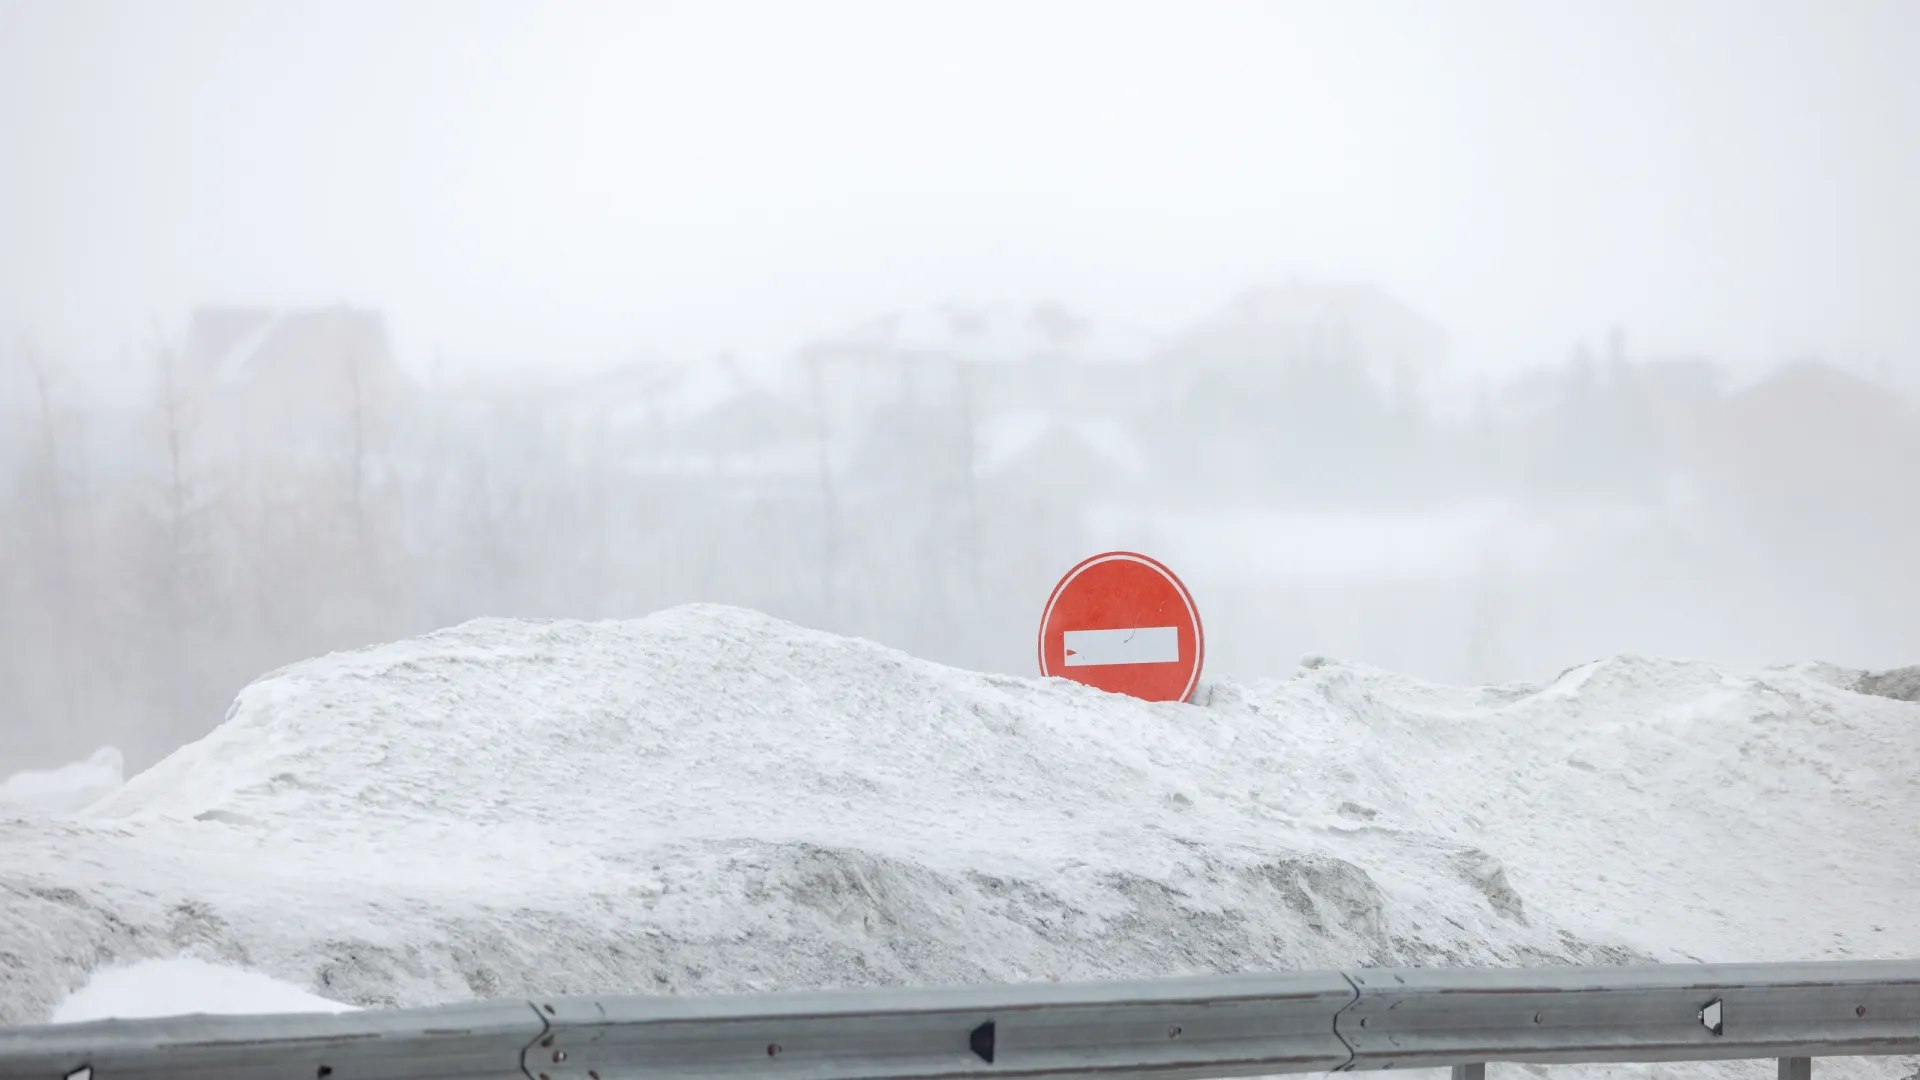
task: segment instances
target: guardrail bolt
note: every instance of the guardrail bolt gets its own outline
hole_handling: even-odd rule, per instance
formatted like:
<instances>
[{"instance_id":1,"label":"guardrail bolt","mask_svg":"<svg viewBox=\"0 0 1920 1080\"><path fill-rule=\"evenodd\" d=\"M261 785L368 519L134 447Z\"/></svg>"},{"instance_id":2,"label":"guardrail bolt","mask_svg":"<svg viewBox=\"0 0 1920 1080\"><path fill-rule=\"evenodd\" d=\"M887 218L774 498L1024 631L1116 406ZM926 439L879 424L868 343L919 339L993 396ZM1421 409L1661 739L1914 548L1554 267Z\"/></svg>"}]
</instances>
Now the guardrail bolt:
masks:
<instances>
[{"instance_id":1,"label":"guardrail bolt","mask_svg":"<svg viewBox=\"0 0 1920 1080\"><path fill-rule=\"evenodd\" d=\"M767 1047L766 1052L769 1057L777 1056L782 1051L782 1047L776 1043L770 1043Z\"/></svg>"},{"instance_id":2,"label":"guardrail bolt","mask_svg":"<svg viewBox=\"0 0 1920 1080\"><path fill-rule=\"evenodd\" d=\"M1536 1012L1533 1017L1533 1023L1537 1025L1543 1023L1543 1014Z\"/></svg>"},{"instance_id":3,"label":"guardrail bolt","mask_svg":"<svg viewBox=\"0 0 1920 1080\"><path fill-rule=\"evenodd\" d=\"M969 1035L969 1046L976 1056L990 1064L994 1063L996 1050L996 1023L991 1019L977 1026Z\"/></svg>"},{"instance_id":4,"label":"guardrail bolt","mask_svg":"<svg viewBox=\"0 0 1920 1080\"><path fill-rule=\"evenodd\" d=\"M317 1077L323 1080L331 1075L333 1071L332 1067L321 1063L317 1070Z\"/></svg>"},{"instance_id":5,"label":"guardrail bolt","mask_svg":"<svg viewBox=\"0 0 1920 1080\"><path fill-rule=\"evenodd\" d=\"M564 1050L555 1050L552 1056L553 1063L562 1063L566 1061L568 1056Z\"/></svg>"},{"instance_id":6,"label":"guardrail bolt","mask_svg":"<svg viewBox=\"0 0 1920 1080\"><path fill-rule=\"evenodd\" d=\"M1857 1006L1855 1012L1857 1017L1864 1017L1866 1013L1865 1006Z\"/></svg>"},{"instance_id":7,"label":"guardrail bolt","mask_svg":"<svg viewBox=\"0 0 1920 1080\"><path fill-rule=\"evenodd\" d=\"M549 1035L543 1039L540 1044L544 1048L552 1048L556 1037Z\"/></svg>"},{"instance_id":8,"label":"guardrail bolt","mask_svg":"<svg viewBox=\"0 0 1920 1080\"><path fill-rule=\"evenodd\" d=\"M1722 999L1716 998L1700 1010L1698 1017L1701 1024L1708 1029L1713 1036L1718 1037L1724 1033L1724 1011Z\"/></svg>"},{"instance_id":9,"label":"guardrail bolt","mask_svg":"<svg viewBox=\"0 0 1920 1080\"><path fill-rule=\"evenodd\" d=\"M1169 1027L1168 1032L1168 1038L1178 1038L1182 1032L1182 1028L1177 1025Z\"/></svg>"}]
</instances>

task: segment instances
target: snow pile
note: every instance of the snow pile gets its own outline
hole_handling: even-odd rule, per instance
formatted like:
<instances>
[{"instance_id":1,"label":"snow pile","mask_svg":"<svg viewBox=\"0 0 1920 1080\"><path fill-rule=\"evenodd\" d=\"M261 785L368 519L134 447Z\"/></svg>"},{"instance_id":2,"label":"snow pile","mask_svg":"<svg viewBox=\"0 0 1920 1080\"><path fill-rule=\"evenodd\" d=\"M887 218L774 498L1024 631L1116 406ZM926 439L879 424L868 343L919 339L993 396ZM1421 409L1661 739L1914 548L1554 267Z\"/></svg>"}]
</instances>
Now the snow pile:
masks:
<instances>
[{"instance_id":1,"label":"snow pile","mask_svg":"<svg viewBox=\"0 0 1920 1080\"><path fill-rule=\"evenodd\" d=\"M739 610L699 606L620 623L477 621L431 636L289 666L246 688L222 728L132 780L77 819L0 820L0 966L0 1023L39 1020L101 965L190 952L364 1007L573 992L712 992L807 987L1072 979L1381 964L1510 964L1652 960L1761 961L1920 954L1910 901L1920 883L1920 705L1857 693L1812 669L1730 673L1702 664L1615 657L1538 685L1447 688L1336 660L1280 681L1204 684L1195 705L1152 705L1064 683L962 672Z\"/></svg>"},{"instance_id":2,"label":"snow pile","mask_svg":"<svg viewBox=\"0 0 1920 1080\"><path fill-rule=\"evenodd\" d=\"M56 1008L50 1022L59 1023L162 1017L194 1013L237 1015L287 1013L335 1013L352 1011L352 1007L315 996L300 988L262 975L190 958L148 960L95 973L87 984Z\"/></svg>"},{"instance_id":3,"label":"snow pile","mask_svg":"<svg viewBox=\"0 0 1920 1080\"><path fill-rule=\"evenodd\" d=\"M0 783L0 807L20 808L57 814L71 814L82 810L120 786L124 780L124 760L118 748L106 747L98 750L86 760L50 770L25 770L13 773Z\"/></svg>"}]
</instances>

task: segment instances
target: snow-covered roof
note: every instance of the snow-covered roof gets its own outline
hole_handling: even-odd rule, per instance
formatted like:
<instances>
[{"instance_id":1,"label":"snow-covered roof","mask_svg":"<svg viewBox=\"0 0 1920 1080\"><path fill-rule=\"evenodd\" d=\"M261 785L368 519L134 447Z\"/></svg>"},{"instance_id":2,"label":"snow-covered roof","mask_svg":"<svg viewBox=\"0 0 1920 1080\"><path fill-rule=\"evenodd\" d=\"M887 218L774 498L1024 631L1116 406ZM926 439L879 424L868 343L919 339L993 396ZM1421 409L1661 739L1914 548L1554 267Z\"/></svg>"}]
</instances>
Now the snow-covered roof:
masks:
<instances>
[{"instance_id":1,"label":"snow-covered roof","mask_svg":"<svg viewBox=\"0 0 1920 1080\"><path fill-rule=\"evenodd\" d=\"M244 380L250 366L259 355L262 347L282 325L283 316L269 313L248 332L236 339L213 359L211 377L215 385L232 386Z\"/></svg>"},{"instance_id":2,"label":"snow-covered roof","mask_svg":"<svg viewBox=\"0 0 1920 1080\"><path fill-rule=\"evenodd\" d=\"M1443 330L1415 310L1377 287L1357 284L1296 281L1287 284L1250 290L1173 339L1166 355L1176 359L1287 359L1297 355L1337 356L1346 351L1383 382L1395 375L1419 375L1437 365L1446 349Z\"/></svg>"},{"instance_id":3,"label":"snow-covered roof","mask_svg":"<svg viewBox=\"0 0 1920 1080\"><path fill-rule=\"evenodd\" d=\"M707 478L729 480L810 478L819 475L820 461L817 448L798 444L784 444L749 450L719 451L680 447L630 454L623 463L626 471L635 475L697 479Z\"/></svg>"},{"instance_id":4,"label":"snow-covered roof","mask_svg":"<svg viewBox=\"0 0 1920 1080\"><path fill-rule=\"evenodd\" d=\"M1041 360L1084 362L1139 362L1150 358L1159 343L1152 334L1086 318L1058 304L987 304L946 304L891 312L866 322L824 343L830 347L853 348L948 357L979 362L1023 362Z\"/></svg>"},{"instance_id":5,"label":"snow-covered roof","mask_svg":"<svg viewBox=\"0 0 1920 1080\"><path fill-rule=\"evenodd\" d=\"M739 366L724 358L686 361L647 360L627 364L596 374L565 389L578 413L617 428L646 426L658 422L674 428L689 424L744 396L766 393L766 389Z\"/></svg>"},{"instance_id":6,"label":"snow-covered roof","mask_svg":"<svg viewBox=\"0 0 1920 1080\"><path fill-rule=\"evenodd\" d=\"M817 439L812 414L791 400L766 390L756 389L736 393L702 412L685 430L695 443L712 450L725 451L731 448L760 448L798 443L813 445Z\"/></svg>"},{"instance_id":7,"label":"snow-covered roof","mask_svg":"<svg viewBox=\"0 0 1920 1080\"><path fill-rule=\"evenodd\" d=\"M383 320L378 312L342 306L304 309L225 307L204 308L195 312L188 330L188 367L214 387L235 387L271 368L312 364L317 357L334 358L343 347L360 351L363 361L391 367Z\"/></svg>"},{"instance_id":8,"label":"snow-covered roof","mask_svg":"<svg viewBox=\"0 0 1920 1080\"><path fill-rule=\"evenodd\" d=\"M990 417L978 426L975 435L976 473L990 475L1010 467L1050 439L1063 437L1075 440L1096 454L1128 478L1139 478L1149 473L1148 461L1137 440L1122 421L1114 418L1065 416L1047 413L1017 413Z\"/></svg>"}]
</instances>

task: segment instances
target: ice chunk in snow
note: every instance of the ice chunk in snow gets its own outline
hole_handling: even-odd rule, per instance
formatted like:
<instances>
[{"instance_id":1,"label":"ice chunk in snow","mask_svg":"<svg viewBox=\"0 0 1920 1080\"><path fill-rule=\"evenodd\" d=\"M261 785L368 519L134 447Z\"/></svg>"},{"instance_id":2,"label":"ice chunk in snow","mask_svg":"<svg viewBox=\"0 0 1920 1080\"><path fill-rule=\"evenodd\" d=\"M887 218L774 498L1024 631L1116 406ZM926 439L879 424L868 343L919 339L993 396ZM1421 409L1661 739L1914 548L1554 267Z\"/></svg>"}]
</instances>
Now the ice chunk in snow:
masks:
<instances>
[{"instance_id":1,"label":"ice chunk in snow","mask_svg":"<svg viewBox=\"0 0 1920 1080\"><path fill-rule=\"evenodd\" d=\"M170 959L155 959L95 973L88 983L58 1006L50 1020L56 1024L108 1019L135 1019L195 1014L337 1013L354 1010L352 1006L322 998L294 985L252 972L185 957Z\"/></svg>"}]
</instances>

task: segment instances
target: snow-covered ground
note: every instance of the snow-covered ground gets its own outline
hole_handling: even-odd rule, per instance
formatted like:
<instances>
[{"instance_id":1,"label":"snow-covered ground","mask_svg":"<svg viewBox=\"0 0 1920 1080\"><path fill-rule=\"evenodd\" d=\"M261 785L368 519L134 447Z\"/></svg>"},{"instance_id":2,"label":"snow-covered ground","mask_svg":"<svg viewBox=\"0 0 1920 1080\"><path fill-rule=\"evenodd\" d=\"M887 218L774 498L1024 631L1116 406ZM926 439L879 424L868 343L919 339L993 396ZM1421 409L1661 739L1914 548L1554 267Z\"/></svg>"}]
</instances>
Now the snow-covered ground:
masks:
<instances>
[{"instance_id":1,"label":"snow-covered ground","mask_svg":"<svg viewBox=\"0 0 1920 1080\"><path fill-rule=\"evenodd\" d=\"M280 1013L335 1013L352 1011L353 1007L322 998L291 984L253 972L188 957L150 959L96 971L87 984L64 1000L50 1017L52 1023L71 1023L107 1019L128 1019L175 1016L187 1012L208 1014L253 1015Z\"/></svg>"},{"instance_id":2,"label":"snow-covered ground","mask_svg":"<svg viewBox=\"0 0 1920 1080\"><path fill-rule=\"evenodd\" d=\"M1445 687L1335 660L1269 682L1204 684L1193 705L1147 704L1065 683L963 672L735 609L697 605L621 623L478 621L425 637L292 665L246 688L223 726L78 813L0 812L0 1023L43 1021L97 970L178 954L268 976L331 1001L367 1007L568 992L691 992L1112 977L1351 965L1780 960L1920 956L1920 704L1856 693L1857 674L1820 666L1740 672L1691 663L1618 656L1534 685ZM1901 1076L1920 1062L1881 1062L1864 1075Z\"/></svg>"}]
</instances>

